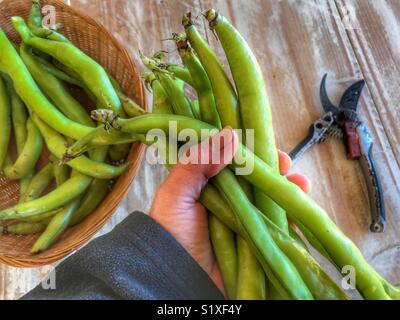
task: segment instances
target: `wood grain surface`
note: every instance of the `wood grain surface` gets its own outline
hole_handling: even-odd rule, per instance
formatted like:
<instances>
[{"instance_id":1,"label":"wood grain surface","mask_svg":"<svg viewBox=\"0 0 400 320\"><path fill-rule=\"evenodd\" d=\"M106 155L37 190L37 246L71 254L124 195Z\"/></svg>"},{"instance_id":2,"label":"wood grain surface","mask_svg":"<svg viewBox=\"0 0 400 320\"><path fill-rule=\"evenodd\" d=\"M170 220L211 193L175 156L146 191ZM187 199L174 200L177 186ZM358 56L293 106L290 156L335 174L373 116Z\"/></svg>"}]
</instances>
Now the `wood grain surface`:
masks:
<instances>
[{"instance_id":1,"label":"wood grain surface","mask_svg":"<svg viewBox=\"0 0 400 320\"><path fill-rule=\"evenodd\" d=\"M369 262L384 276L394 282L400 282L400 126L400 1L396 0L220 0L112 0L70 0L70 5L89 14L108 28L128 49L136 59L139 47L148 54L161 49L170 51L171 59L178 61L173 43L163 40L169 38L172 32L181 31L180 19L183 13L191 11L198 16L203 9L214 7L231 20L249 42L261 64L270 96L278 145L283 151L290 151L305 135L310 124L322 114L318 93L318 88L323 74L329 73L328 89L333 101L337 102L345 88L357 79L365 78L367 86L360 103L361 116L372 132L375 142L374 155L383 185L388 222L385 234L371 234L368 230L370 220L368 198L363 176L358 162L348 161L341 141L331 139L309 151L291 170L307 174L313 183L312 197L323 207L346 234L357 243ZM113 219L101 233L107 232L130 212L134 210L148 211L156 188L166 175L164 169L158 166L152 166L145 162L128 196ZM18 298L37 284L50 269L17 269L0 266L0 298L7 299ZM222 51L219 45L200 16L196 21L201 31L222 56Z\"/></svg>"}]
</instances>

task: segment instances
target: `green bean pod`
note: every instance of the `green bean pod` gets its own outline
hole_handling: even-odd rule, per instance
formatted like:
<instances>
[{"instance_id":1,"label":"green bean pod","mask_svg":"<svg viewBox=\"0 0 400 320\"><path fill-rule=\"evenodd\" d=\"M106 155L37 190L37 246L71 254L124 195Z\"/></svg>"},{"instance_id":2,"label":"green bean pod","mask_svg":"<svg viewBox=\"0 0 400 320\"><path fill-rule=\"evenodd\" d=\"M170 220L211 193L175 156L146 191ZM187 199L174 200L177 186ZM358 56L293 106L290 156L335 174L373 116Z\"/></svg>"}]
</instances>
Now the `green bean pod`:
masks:
<instances>
[{"instance_id":1,"label":"green bean pod","mask_svg":"<svg viewBox=\"0 0 400 320\"><path fill-rule=\"evenodd\" d=\"M31 9L29 13L27 23L30 30L38 36L46 36L45 32L45 30L47 34L51 31L46 31L44 27L43 28L43 23L41 11L41 7L40 0L32 0L32 4ZM36 54L42 58L48 61L50 60L50 57L46 54L42 52L36 50Z\"/></svg>"},{"instance_id":2,"label":"green bean pod","mask_svg":"<svg viewBox=\"0 0 400 320\"><path fill-rule=\"evenodd\" d=\"M52 160L53 168L53 172L57 187L58 186L59 186L63 184L63 183L67 181L70 175L70 171L68 166L64 164L60 163L59 157Z\"/></svg>"},{"instance_id":3,"label":"green bean pod","mask_svg":"<svg viewBox=\"0 0 400 320\"><path fill-rule=\"evenodd\" d=\"M201 114L199 100L193 100L191 103L191 108L194 115L194 119L195 118L199 120L201 120Z\"/></svg>"},{"instance_id":4,"label":"green bean pod","mask_svg":"<svg viewBox=\"0 0 400 320\"><path fill-rule=\"evenodd\" d=\"M95 147L100 146L106 146L118 144L122 144L131 143L139 141L142 141L142 139L139 135L122 133L111 128L109 130L105 130L101 127L98 127L88 134L79 139L72 145L68 147L63 158L68 161L77 157Z\"/></svg>"},{"instance_id":5,"label":"green bean pod","mask_svg":"<svg viewBox=\"0 0 400 320\"><path fill-rule=\"evenodd\" d=\"M125 160L129 153L130 149L131 146L128 144L117 144L115 145L111 145L109 149L109 152L110 160L116 162L125 161Z\"/></svg>"},{"instance_id":6,"label":"green bean pod","mask_svg":"<svg viewBox=\"0 0 400 320\"><path fill-rule=\"evenodd\" d=\"M127 96L123 93L119 91L117 91L118 97L120 98L122 106L126 114L130 117L134 117L145 114L146 112L135 101Z\"/></svg>"},{"instance_id":7,"label":"green bean pod","mask_svg":"<svg viewBox=\"0 0 400 320\"><path fill-rule=\"evenodd\" d=\"M235 129L240 129L242 125L241 124L238 101L235 91L224 70L218 58L208 44L202 37L192 22L190 12L183 17L183 22L188 40L196 52L200 61L206 72L211 83L214 95L216 106L221 120L222 126L230 126Z\"/></svg>"},{"instance_id":8,"label":"green bean pod","mask_svg":"<svg viewBox=\"0 0 400 320\"><path fill-rule=\"evenodd\" d=\"M80 174L76 174L59 187L47 194L41 197L31 201L18 204L15 206L4 210L0 212L0 220L9 220L26 218L48 212L61 207L69 203L83 193L89 186L93 178Z\"/></svg>"},{"instance_id":9,"label":"green bean pod","mask_svg":"<svg viewBox=\"0 0 400 320\"><path fill-rule=\"evenodd\" d=\"M148 73L146 76L146 82L148 85L152 90L153 96L152 113L157 114L171 114L174 112L171 108L171 104L167 95L167 94L159 81L158 81L153 73Z\"/></svg>"},{"instance_id":10,"label":"green bean pod","mask_svg":"<svg viewBox=\"0 0 400 320\"><path fill-rule=\"evenodd\" d=\"M142 115L146 113L136 102L124 94L118 82L109 74L108 75L110 80L121 102L122 107L125 113L130 117L134 117ZM109 149L109 156L112 161L117 162L124 161L130 152L131 146L130 144L120 144L116 145L112 145Z\"/></svg>"},{"instance_id":11,"label":"green bean pod","mask_svg":"<svg viewBox=\"0 0 400 320\"><path fill-rule=\"evenodd\" d=\"M11 132L11 111L10 98L4 80L0 76L0 127L2 131L2 136L0 140L0 170L2 169L8 152L8 149Z\"/></svg>"},{"instance_id":12,"label":"green bean pod","mask_svg":"<svg viewBox=\"0 0 400 320\"><path fill-rule=\"evenodd\" d=\"M196 56L193 50L188 44L186 39L182 39L178 37L176 40L180 56L190 72L193 82L193 86L197 93L200 112L200 117L195 117L205 122L209 123L218 128L221 128L221 121L217 111L216 105L211 83L206 72L198 58Z\"/></svg>"},{"instance_id":13,"label":"green bean pod","mask_svg":"<svg viewBox=\"0 0 400 320\"><path fill-rule=\"evenodd\" d=\"M209 215L209 227L211 238L211 240L216 258L219 266L224 283L227 295L230 300L235 299L237 290L237 262L235 237L231 230L222 223L218 218L213 215Z\"/></svg>"},{"instance_id":14,"label":"green bean pod","mask_svg":"<svg viewBox=\"0 0 400 320\"><path fill-rule=\"evenodd\" d=\"M249 129L254 129L255 141L254 150L256 155L278 172L279 168L279 164L272 124L271 110L262 72L257 60L246 41L232 25L221 15L214 10L208 10L205 15L210 23L210 28L215 31L224 50L235 82L239 100L241 117L244 128Z\"/></svg>"},{"instance_id":15,"label":"green bean pod","mask_svg":"<svg viewBox=\"0 0 400 320\"><path fill-rule=\"evenodd\" d=\"M19 17L13 17L12 20L13 25L20 35L24 42L30 46L48 54L79 74L84 84L95 96L102 107L111 109L118 114L123 117L125 116L121 103L114 89L106 71L96 62L71 43L67 42L61 42L49 40L34 36L27 27L23 19Z\"/></svg>"},{"instance_id":16,"label":"green bean pod","mask_svg":"<svg viewBox=\"0 0 400 320\"><path fill-rule=\"evenodd\" d=\"M73 226L80 223L82 221L95 210L101 203L108 193L109 189L109 181L105 180L96 179L92 183L86 193L82 199L78 209L73 213L69 226Z\"/></svg>"},{"instance_id":17,"label":"green bean pod","mask_svg":"<svg viewBox=\"0 0 400 320\"><path fill-rule=\"evenodd\" d=\"M26 191L23 195L20 202L22 203L31 201L39 197L50 184L53 181L54 177L53 164L49 163L38 172L32 179Z\"/></svg>"},{"instance_id":18,"label":"green bean pod","mask_svg":"<svg viewBox=\"0 0 400 320\"><path fill-rule=\"evenodd\" d=\"M258 257L268 278L277 289L283 296L287 295L293 299L309 300L314 298L295 267L285 254L280 249L274 241L267 229L263 220L245 195L232 172L228 169L224 169L214 180L218 188L228 201L233 211L243 227L249 239L259 256Z\"/></svg>"},{"instance_id":19,"label":"green bean pod","mask_svg":"<svg viewBox=\"0 0 400 320\"><path fill-rule=\"evenodd\" d=\"M39 63L40 63L42 68L44 68L47 72L51 74L60 80L63 81L68 84L83 88L84 87L82 83L80 81L73 77L69 75L63 71L59 69L54 65L41 57L37 56L34 56L35 60Z\"/></svg>"},{"instance_id":20,"label":"green bean pod","mask_svg":"<svg viewBox=\"0 0 400 320\"><path fill-rule=\"evenodd\" d=\"M14 133L17 152L19 154L23 153L23 149L27 139L27 130L26 125L28 117L26 108L21 100L14 90L11 80L7 77L4 78L5 82L8 93L10 98L11 108L11 113L12 125Z\"/></svg>"},{"instance_id":21,"label":"green bean pod","mask_svg":"<svg viewBox=\"0 0 400 320\"><path fill-rule=\"evenodd\" d=\"M161 51L153 55L152 59L155 63L156 66L161 69L166 70L175 78L182 82L182 88L183 90L185 84L189 85L189 86L193 87L193 80L189 71L187 68L183 67L173 63L168 62L164 60L165 56L165 52ZM152 70L151 67L150 70Z\"/></svg>"},{"instance_id":22,"label":"green bean pod","mask_svg":"<svg viewBox=\"0 0 400 320\"><path fill-rule=\"evenodd\" d=\"M304 236L314 249L315 249L323 256L334 265L335 265L335 263L332 259L327 251L315 235L306 227L299 221L295 220L296 225Z\"/></svg>"},{"instance_id":23,"label":"green bean pod","mask_svg":"<svg viewBox=\"0 0 400 320\"><path fill-rule=\"evenodd\" d=\"M43 139L38 129L35 124L31 118L29 118L26 125L27 129L27 139L23 149L21 153L14 164L4 168L4 174L10 179L16 180L24 177L28 174L33 171L40 156L42 151L43 145Z\"/></svg>"},{"instance_id":24,"label":"green bean pod","mask_svg":"<svg viewBox=\"0 0 400 320\"><path fill-rule=\"evenodd\" d=\"M357 288L366 299L391 299L384 286L382 279L365 259L360 251L350 239L345 236L329 217L325 211L297 186L282 176L243 146L239 144L237 152L242 156L246 163L253 164L253 170L243 177L270 197L289 214L289 217L299 221L307 227L319 240L337 266L341 268L351 264L357 272ZM151 114L128 120L121 119L115 122L122 131L139 134L144 134L155 127L168 133L169 121L176 121L178 131L189 128L195 130L199 136L205 137L201 133L201 129L215 130L215 127L197 120L175 115L155 115ZM236 169L243 166L235 161L231 168Z\"/></svg>"},{"instance_id":25,"label":"green bean pod","mask_svg":"<svg viewBox=\"0 0 400 320\"><path fill-rule=\"evenodd\" d=\"M32 0L32 5L31 9L29 13L28 20L28 24L29 28L33 29L42 27L41 4L40 6L40 0Z\"/></svg>"},{"instance_id":26,"label":"green bean pod","mask_svg":"<svg viewBox=\"0 0 400 320\"><path fill-rule=\"evenodd\" d=\"M279 247L294 264L316 300L347 300L348 298L346 295L320 266L308 252L308 251L292 238L286 234L286 231L279 228L270 220L267 217L264 221L268 225L268 229L274 239Z\"/></svg>"},{"instance_id":27,"label":"green bean pod","mask_svg":"<svg viewBox=\"0 0 400 320\"><path fill-rule=\"evenodd\" d=\"M251 247L244 238L239 235L237 237L238 263L238 275L237 294L236 299L241 300L266 300L266 287L267 281L262 267L255 256L252 252ZM253 188L247 181L238 176L237 181L250 202L254 204L254 199Z\"/></svg>"},{"instance_id":28,"label":"green bean pod","mask_svg":"<svg viewBox=\"0 0 400 320\"><path fill-rule=\"evenodd\" d=\"M35 173L33 170L32 172L28 173L25 177L21 178L19 182L20 189L19 190L19 202L21 202L24 195L27 191L31 182L32 179Z\"/></svg>"},{"instance_id":29,"label":"green bean pod","mask_svg":"<svg viewBox=\"0 0 400 320\"><path fill-rule=\"evenodd\" d=\"M215 215L231 230L237 234L242 234L241 230L238 226L232 211L225 201L224 201L216 187L209 183L203 190L201 196L199 200L203 205L206 208Z\"/></svg>"},{"instance_id":30,"label":"green bean pod","mask_svg":"<svg viewBox=\"0 0 400 320\"><path fill-rule=\"evenodd\" d=\"M237 237L238 263L238 274L237 291L236 300L266 300L266 290L264 274L262 267L261 269L257 259L252 253L250 246L247 244L246 240L239 236Z\"/></svg>"},{"instance_id":31,"label":"green bean pod","mask_svg":"<svg viewBox=\"0 0 400 320\"><path fill-rule=\"evenodd\" d=\"M46 229L36 241L33 245L30 252L33 253L38 253L44 251L50 247L60 236L66 229L70 223L73 212L76 210L80 202L80 198L74 200L52 218Z\"/></svg>"},{"instance_id":32,"label":"green bean pod","mask_svg":"<svg viewBox=\"0 0 400 320\"><path fill-rule=\"evenodd\" d=\"M92 103L97 107L101 106L101 104L96 97L88 88L83 82L80 76L80 75L70 68L64 65L56 59L52 59L52 63L55 67L68 76L74 79L76 79L77 83L77 86L81 88L86 94Z\"/></svg>"},{"instance_id":33,"label":"green bean pod","mask_svg":"<svg viewBox=\"0 0 400 320\"><path fill-rule=\"evenodd\" d=\"M114 166L104 163L93 160L85 156L80 156L67 162L68 166L88 176L99 179L109 179L114 178L122 174L126 169L130 165L127 163L118 167ZM44 138L46 142L48 149L59 159L63 158L65 150L65 146L67 142L64 138L55 131L48 126L36 116L33 114L33 118Z\"/></svg>"},{"instance_id":34,"label":"green bean pod","mask_svg":"<svg viewBox=\"0 0 400 320\"><path fill-rule=\"evenodd\" d=\"M0 229L0 233L6 234L23 235L29 235L39 233L46 229L46 224L38 222L37 223L25 222L21 222L19 223L7 226L1 226Z\"/></svg>"},{"instance_id":35,"label":"green bean pod","mask_svg":"<svg viewBox=\"0 0 400 320\"><path fill-rule=\"evenodd\" d=\"M194 86L194 82L191 74L189 70L185 68L174 64L168 64L170 63L166 64L165 69L172 73L175 77L181 80L185 83L192 87Z\"/></svg>"},{"instance_id":36,"label":"green bean pod","mask_svg":"<svg viewBox=\"0 0 400 320\"><path fill-rule=\"evenodd\" d=\"M11 112L12 124L17 152L18 156L22 153L27 139L27 130L26 125L28 117L26 108L22 101L19 97L15 91L12 83L8 76L6 76L5 79L6 86L10 96L11 106ZM20 179L19 183L20 187L20 200L22 196L26 191L30 183L31 179L33 175L33 170L24 177Z\"/></svg>"},{"instance_id":37,"label":"green bean pod","mask_svg":"<svg viewBox=\"0 0 400 320\"><path fill-rule=\"evenodd\" d=\"M22 43L20 49L21 58L23 60L36 82L42 90L55 104L64 114L74 121L89 127L94 127L94 124L89 115L86 109L82 107L80 103L75 99L72 96L68 91L63 83L56 77L50 73L37 62L34 57L30 48L26 44Z\"/></svg>"},{"instance_id":38,"label":"green bean pod","mask_svg":"<svg viewBox=\"0 0 400 320\"><path fill-rule=\"evenodd\" d=\"M309 252L309 249L307 245L304 241L292 227L292 226L289 225L289 236L294 240L302 247L308 252Z\"/></svg>"},{"instance_id":39,"label":"green bean pod","mask_svg":"<svg viewBox=\"0 0 400 320\"><path fill-rule=\"evenodd\" d=\"M218 14L215 10L208 10L205 15L210 24L210 28L215 31L226 54L236 86L239 101L242 123L244 129L254 129L254 153L279 173L279 164L272 122L271 110L262 72L257 60L249 46L245 40L240 34L223 16ZM257 207L279 226L283 229L288 231L288 224L285 212L269 198L259 190L255 190L255 200Z\"/></svg>"},{"instance_id":40,"label":"green bean pod","mask_svg":"<svg viewBox=\"0 0 400 320\"><path fill-rule=\"evenodd\" d=\"M64 36L48 28L44 28L42 25L42 21L41 10L40 0L32 0L32 6L29 14L28 21L28 25L29 27L36 36L42 37L57 41L69 42L69 40Z\"/></svg>"},{"instance_id":41,"label":"green bean pod","mask_svg":"<svg viewBox=\"0 0 400 320\"><path fill-rule=\"evenodd\" d=\"M174 80L167 74L155 71L154 70L155 77L159 80L167 95L170 101L175 114L182 115L189 117L194 117L191 107L190 103L184 92Z\"/></svg>"},{"instance_id":42,"label":"green bean pod","mask_svg":"<svg viewBox=\"0 0 400 320\"><path fill-rule=\"evenodd\" d=\"M123 93L122 89L116 80L110 75L109 74L109 78L121 102L123 108L126 114L130 117L134 117L145 114L146 113L144 109L138 105L135 101L127 96Z\"/></svg>"},{"instance_id":43,"label":"green bean pod","mask_svg":"<svg viewBox=\"0 0 400 320\"><path fill-rule=\"evenodd\" d=\"M29 223L41 223L47 226L50 221L51 221L52 217L59 213L64 208L59 208L37 215L26 218L20 219L17 220Z\"/></svg>"}]
</instances>

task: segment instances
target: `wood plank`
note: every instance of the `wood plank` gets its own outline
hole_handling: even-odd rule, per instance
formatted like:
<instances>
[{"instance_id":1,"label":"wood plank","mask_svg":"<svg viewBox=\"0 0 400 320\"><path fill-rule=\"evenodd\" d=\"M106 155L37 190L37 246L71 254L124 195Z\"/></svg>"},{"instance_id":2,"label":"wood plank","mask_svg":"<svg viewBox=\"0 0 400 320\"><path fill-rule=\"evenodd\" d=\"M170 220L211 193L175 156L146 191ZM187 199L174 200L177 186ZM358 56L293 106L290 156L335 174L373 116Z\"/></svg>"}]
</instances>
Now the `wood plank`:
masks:
<instances>
[{"instance_id":1,"label":"wood plank","mask_svg":"<svg viewBox=\"0 0 400 320\"><path fill-rule=\"evenodd\" d=\"M386 134L390 143L388 147L392 148L399 162L400 157L400 129L399 125L400 119L400 109L399 105L400 97L400 91L398 90L400 83L400 2L395 0L389 0L375 1L371 0L365 1L343 0L337 0L338 9L343 20L352 21L346 30L351 42L358 60L360 64L363 75L367 82L377 109L379 118L383 125Z\"/></svg>"}]
</instances>

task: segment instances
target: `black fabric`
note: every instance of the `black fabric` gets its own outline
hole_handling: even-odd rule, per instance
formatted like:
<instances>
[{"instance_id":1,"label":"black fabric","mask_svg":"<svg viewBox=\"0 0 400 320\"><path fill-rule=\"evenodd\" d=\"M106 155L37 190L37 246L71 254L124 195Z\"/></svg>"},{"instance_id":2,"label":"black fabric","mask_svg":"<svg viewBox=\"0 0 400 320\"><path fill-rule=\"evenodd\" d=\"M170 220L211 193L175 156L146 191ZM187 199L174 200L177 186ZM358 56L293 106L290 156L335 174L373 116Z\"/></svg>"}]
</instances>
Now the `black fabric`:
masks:
<instances>
[{"instance_id":1,"label":"black fabric","mask_svg":"<svg viewBox=\"0 0 400 320\"><path fill-rule=\"evenodd\" d=\"M188 300L207 299L216 300L223 299L222 295L209 277L178 242L166 231L149 217L142 213L134 212L111 232L94 240L81 250L67 259L56 268L56 290L46 290L40 285L26 295L21 299L145 299Z\"/></svg>"}]
</instances>

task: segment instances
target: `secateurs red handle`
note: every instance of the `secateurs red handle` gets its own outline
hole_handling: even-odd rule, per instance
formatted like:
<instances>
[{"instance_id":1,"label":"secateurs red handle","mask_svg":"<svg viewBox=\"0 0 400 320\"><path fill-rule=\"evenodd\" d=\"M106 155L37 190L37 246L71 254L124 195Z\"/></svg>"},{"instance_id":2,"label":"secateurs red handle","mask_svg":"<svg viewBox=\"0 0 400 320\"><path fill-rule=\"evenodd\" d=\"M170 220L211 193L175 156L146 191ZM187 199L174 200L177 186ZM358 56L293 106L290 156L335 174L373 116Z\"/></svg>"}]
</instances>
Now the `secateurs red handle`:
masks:
<instances>
[{"instance_id":1,"label":"secateurs red handle","mask_svg":"<svg viewBox=\"0 0 400 320\"><path fill-rule=\"evenodd\" d=\"M344 140L346 147L349 159L356 160L354 159L359 159L362 155L362 153L360 143L360 139L359 135L357 131L359 123L355 122L345 122L343 127L344 135Z\"/></svg>"}]
</instances>

